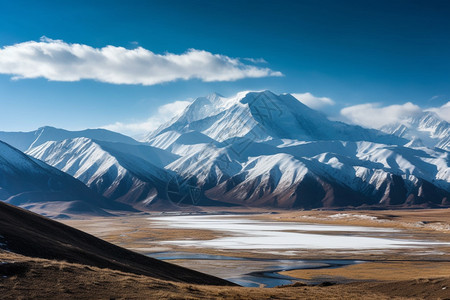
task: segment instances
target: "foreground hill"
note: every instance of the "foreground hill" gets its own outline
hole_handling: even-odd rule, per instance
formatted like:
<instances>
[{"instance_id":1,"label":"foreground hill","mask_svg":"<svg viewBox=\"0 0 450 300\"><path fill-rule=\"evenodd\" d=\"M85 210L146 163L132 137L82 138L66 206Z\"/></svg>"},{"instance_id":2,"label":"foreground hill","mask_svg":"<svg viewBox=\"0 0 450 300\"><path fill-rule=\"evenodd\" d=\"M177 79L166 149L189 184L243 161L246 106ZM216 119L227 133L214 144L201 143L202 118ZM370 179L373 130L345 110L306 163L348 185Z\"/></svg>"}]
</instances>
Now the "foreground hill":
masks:
<instances>
[{"instance_id":1,"label":"foreground hill","mask_svg":"<svg viewBox=\"0 0 450 300\"><path fill-rule=\"evenodd\" d=\"M28 211L0 202L0 248L25 256L62 261L116 270L129 273L148 276L153 278L181 282L214 285L234 285L227 281L208 275L171 264L139 254L111 244L86 233Z\"/></svg>"},{"instance_id":2,"label":"foreground hill","mask_svg":"<svg viewBox=\"0 0 450 300\"><path fill-rule=\"evenodd\" d=\"M257 300L268 299L375 299L383 300L392 299L447 299L449 295L450 278L438 278L375 282L356 282L347 284L321 285L310 286L298 283L280 288L250 288L226 286L197 285L156 279L152 277L83 265L51 260L32 258L0 251L0 259L3 263L0 267L0 292L3 299L134 299L253 299Z\"/></svg>"}]
</instances>

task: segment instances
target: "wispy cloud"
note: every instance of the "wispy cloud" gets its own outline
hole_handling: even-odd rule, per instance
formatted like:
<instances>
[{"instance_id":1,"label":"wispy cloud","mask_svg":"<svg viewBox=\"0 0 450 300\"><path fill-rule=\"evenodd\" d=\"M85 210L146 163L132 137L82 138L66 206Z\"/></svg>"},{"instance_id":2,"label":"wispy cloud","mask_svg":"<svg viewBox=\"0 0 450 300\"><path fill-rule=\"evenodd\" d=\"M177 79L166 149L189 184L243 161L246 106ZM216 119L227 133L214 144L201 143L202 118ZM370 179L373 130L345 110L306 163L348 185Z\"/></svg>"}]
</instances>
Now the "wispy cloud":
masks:
<instances>
[{"instance_id":1,"label":"wispy cloud","mask_svg":"<svg viewBox=\"0 0 450 300\"><path fill-rule=\"evenodd\" d=\"M304 104L313 109L320 110L325 107L328 106L332 106L336 103L330 98L326 97L318 97L308 92L304 93L293 93L292 95Z\"/></svg>"},{"instance_id":2,"label":"wispy cloud","mask_svg":"<svg viewBox=\"0 0 450 300\"><path fill-rule=\"evenodd\" d=\"M177 115L181 114L181 112L192 102L188 101L176 101L160 106L157 110L157 112L146 120L139 122L134 122L126 123L118 122L109 125L103 126L103 128L121 133L138 138L138 139L142 138L151 131L155 130L162 124L170 120Z\"/></svg>"},{"instance_id":3,"label":"wispy cloud","mask_svg":"<svg viewBox=\"0 0 450 300\"><path fill-rule=\"evenodd\" d=\"M232 81L245 78L252 78L272 76L282 76L281 72L246 64L237 58L233 58L220 54L214 54L204 50L189 49L185 53L179 54L168 53L158 54L141 47L130 49L108 45L102 48L95 48L88 45L67 43L61 40L53 40L42 36L41 41L30 41L7 46L0 49L0 73L12 75L13 79L34 78L42 77L54 81L78 81L84 79L88 79L115 84L134 84L151 85L179 80L199 79L206 82L217 81Z\"/></svg>"},{"instance_id":4,"label":"wispy cloud","mask_svg":"<svg viewBox=\"0 0 450 300\"><path fill-rule=\"evenodd\" d=\"M255 64L265 64L268 62L265 59L261 58L244 58L244 60L248 61Z\"/></svg>"}]
</instances>

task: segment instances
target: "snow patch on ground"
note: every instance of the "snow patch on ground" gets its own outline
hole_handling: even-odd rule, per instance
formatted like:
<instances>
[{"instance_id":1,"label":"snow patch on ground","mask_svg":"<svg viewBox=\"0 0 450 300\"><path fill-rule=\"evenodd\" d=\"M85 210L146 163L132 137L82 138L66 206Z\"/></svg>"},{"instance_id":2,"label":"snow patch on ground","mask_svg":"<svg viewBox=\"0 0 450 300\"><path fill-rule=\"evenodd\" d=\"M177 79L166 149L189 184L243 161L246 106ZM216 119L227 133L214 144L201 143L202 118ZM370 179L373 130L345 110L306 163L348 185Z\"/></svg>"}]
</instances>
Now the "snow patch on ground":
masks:
<instances>
[{"instance_id":1,"label":"snow patch on ground","mask_svg":"<svg viewBox=\"0 0 450 300\"><path fill-rule=\"evenodd\" d=\"M337 219L355 219L370 220L377 221L378 219L378 218L374 216L355 214L341 213L337 213L339 214L336 214L328 216L328 218Z\"/></svg>"},{"instance_id":2,"label":"snow patch on ground","mask_svg":"<svg viewBox=\"0 0 450 300\"><path fill-rule=\"evenodd\" d=\"M221 237L209 240L180 240L168 241L164 243L188 247L214 248L232 250L240 250L261 251L266 250L291 251L297 249L324 249L347 250L387 250L409 248L423 248L433 245L450 245L450 243L442 243L420 240L392 238L402 231L396 229L337 225L291 223L251 220L234 216L171 216L165 217L148 218L154 222L152 226L159 225L165 227L197 229L207 229L225 232L232 236Z\"/></svg>"}]
</instances>

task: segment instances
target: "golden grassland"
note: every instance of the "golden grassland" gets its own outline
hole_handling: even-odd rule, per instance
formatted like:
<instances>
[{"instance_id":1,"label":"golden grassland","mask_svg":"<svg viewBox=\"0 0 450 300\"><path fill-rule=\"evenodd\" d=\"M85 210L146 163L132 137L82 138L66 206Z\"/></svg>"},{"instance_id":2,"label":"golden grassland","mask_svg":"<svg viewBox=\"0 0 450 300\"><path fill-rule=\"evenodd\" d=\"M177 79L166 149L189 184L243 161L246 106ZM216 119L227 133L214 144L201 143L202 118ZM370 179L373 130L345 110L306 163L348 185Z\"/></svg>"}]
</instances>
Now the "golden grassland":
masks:
<instances>
[{"instance_id":1,"label":"golden grassland","mask_svg":"<svg viewBox=\"0 0 450 300\"><path fill-rule=\"evenodd\" d=\"M391 281L406 280L424 278L436 278L450 276L450 262L422 261L379 261L375 262L369 262L341 267L336 269L312 269L296 270L281 272L280 274L291 276L296 278L309 279L318 279L332 281L338 278L343 278L353 280L370 280Z\"/></svg>"},{"instance_id":2,"label":"golden grassland","mask_svg":"<svg viewBox=\"0 0 450 300\"><path fill-rule=\"evenodd\" d=\"M414 209L406 210L360 210L338 211L321 210L301 211L283 211L276 214L259 215L258 218L270 219L278 221L293 222L302 222L328 224L364 226L374 227L395 228L416 231L428 232L434 234L445 233L438 237L450 240L450 209Z\"/></svg>"}]
</instances>

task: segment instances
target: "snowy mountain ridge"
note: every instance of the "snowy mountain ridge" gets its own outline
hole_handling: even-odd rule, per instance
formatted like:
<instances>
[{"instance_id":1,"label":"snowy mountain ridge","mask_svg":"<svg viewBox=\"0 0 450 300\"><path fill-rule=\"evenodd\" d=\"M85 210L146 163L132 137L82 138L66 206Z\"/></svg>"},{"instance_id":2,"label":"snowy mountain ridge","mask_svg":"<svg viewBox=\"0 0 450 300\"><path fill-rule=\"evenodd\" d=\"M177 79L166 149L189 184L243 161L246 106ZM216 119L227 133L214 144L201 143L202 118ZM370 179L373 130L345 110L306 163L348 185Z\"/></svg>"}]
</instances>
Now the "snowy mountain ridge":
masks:
<instances>
[{"instance_id":1,"label":"snowy mountain ridge","mask_svg":"<svg viewBox=\"0 0 450 300\"><path fill-rule=\"evenodd\" d=\"M143 145L133 145L121 143L114 143L94 140L87 138L75 138L61 141L50 141L27 151L27 154L61 170L80 180L96 192L111 200L134 204L138 202L144 206L153 201L173 175L163 167L179 157L161 149Z\"/></svg>"},{"instance_id":2,"label":"snowy mountain ridge","mask_svg":"<svg viewBox=\"0 0 450 300\"><path fill-rule=\"evenodd\" d=\"M71 138L81 137L85 137L103 141L128 143L129 144L138 144L140 143L131 138L122 134L102 129L89 129L78 131L70 131L49 126L45 126L34 131L26 132L0 132L0 140L22 151L24 151L40 145L48 141L59 141Z\"/></svg>"},{"instance_id":3,"label":"snowy mountain ridge","mask_svg":"<svg viewBox=\"0 0 450 300\"><path fill-rule=\"evenodd\" d=\"M61 216L67 214L81 214L110 215L102 209L112 209L117 206L112 203L108 203L105 199L86 187L83 183L64 173L59 170L48 165L37 159L32 158L5 143L0 140L0 200L45 214L53 214L53 216Z\"/></svg>"},{"instance_id":4,"label":"snowy mountain ridge","mask_svg":"<svg viewBox=\"0 0 450 300\"><path fill-rule=\"evenodd\" d=\"M328 120L324 115L307 107L289 94L276 95L269 91L256 92L244 92L228 99L218 96L198 98L181 114L149 135L147 142L151 145L163 148L181 157L165 167L185 177L193 179L209 198L244 205L259 206L306 207L362 205L412 205L433 201L437 204L448 202L450 185L449 152L422 147L420 141L410 141L407 136L391 134ZM431 124L424 119L421 124Z\"/></svg>"},{"instance_id":5,"label":"snowy mountain ridge","mask_svg":"<svg viewBox=\"0 0 450 300\"><path fill-rule=\"evenodd\" d=\"M242 92L231 98L225 98L215 94L209 97L200 97L193 101L180 116L161 126L154 132L149 134L145 141L152 144L152 139L161 134L168 131L173 131L182 133L194 130L202 133L217 141L221 142L230 138L245 137L255 140L286 139L304 140L308 141L317 140L330 140L334 139L355 141L362 140L392 144L407 144L407 140L390 135L384 134L378 131L328 120L326 116L308 107L289 94L276 95L270 91L254 92Z\"/></svg>"},{"instance_id":6,"label":"snowy mountain ridge","mask_svg":"<svg viewBox=\"0 0 450 300\"><path fill-rule=\"evenodd\" d=\"M450 149L450 124L444 120L440 119L434 112L424 112L416 116L403 120L400 122L383 126L380 130L386 133L391 134L421 143L425 146L430 147L437 147L449 151Z\"/></svg>"}]
</instances>

